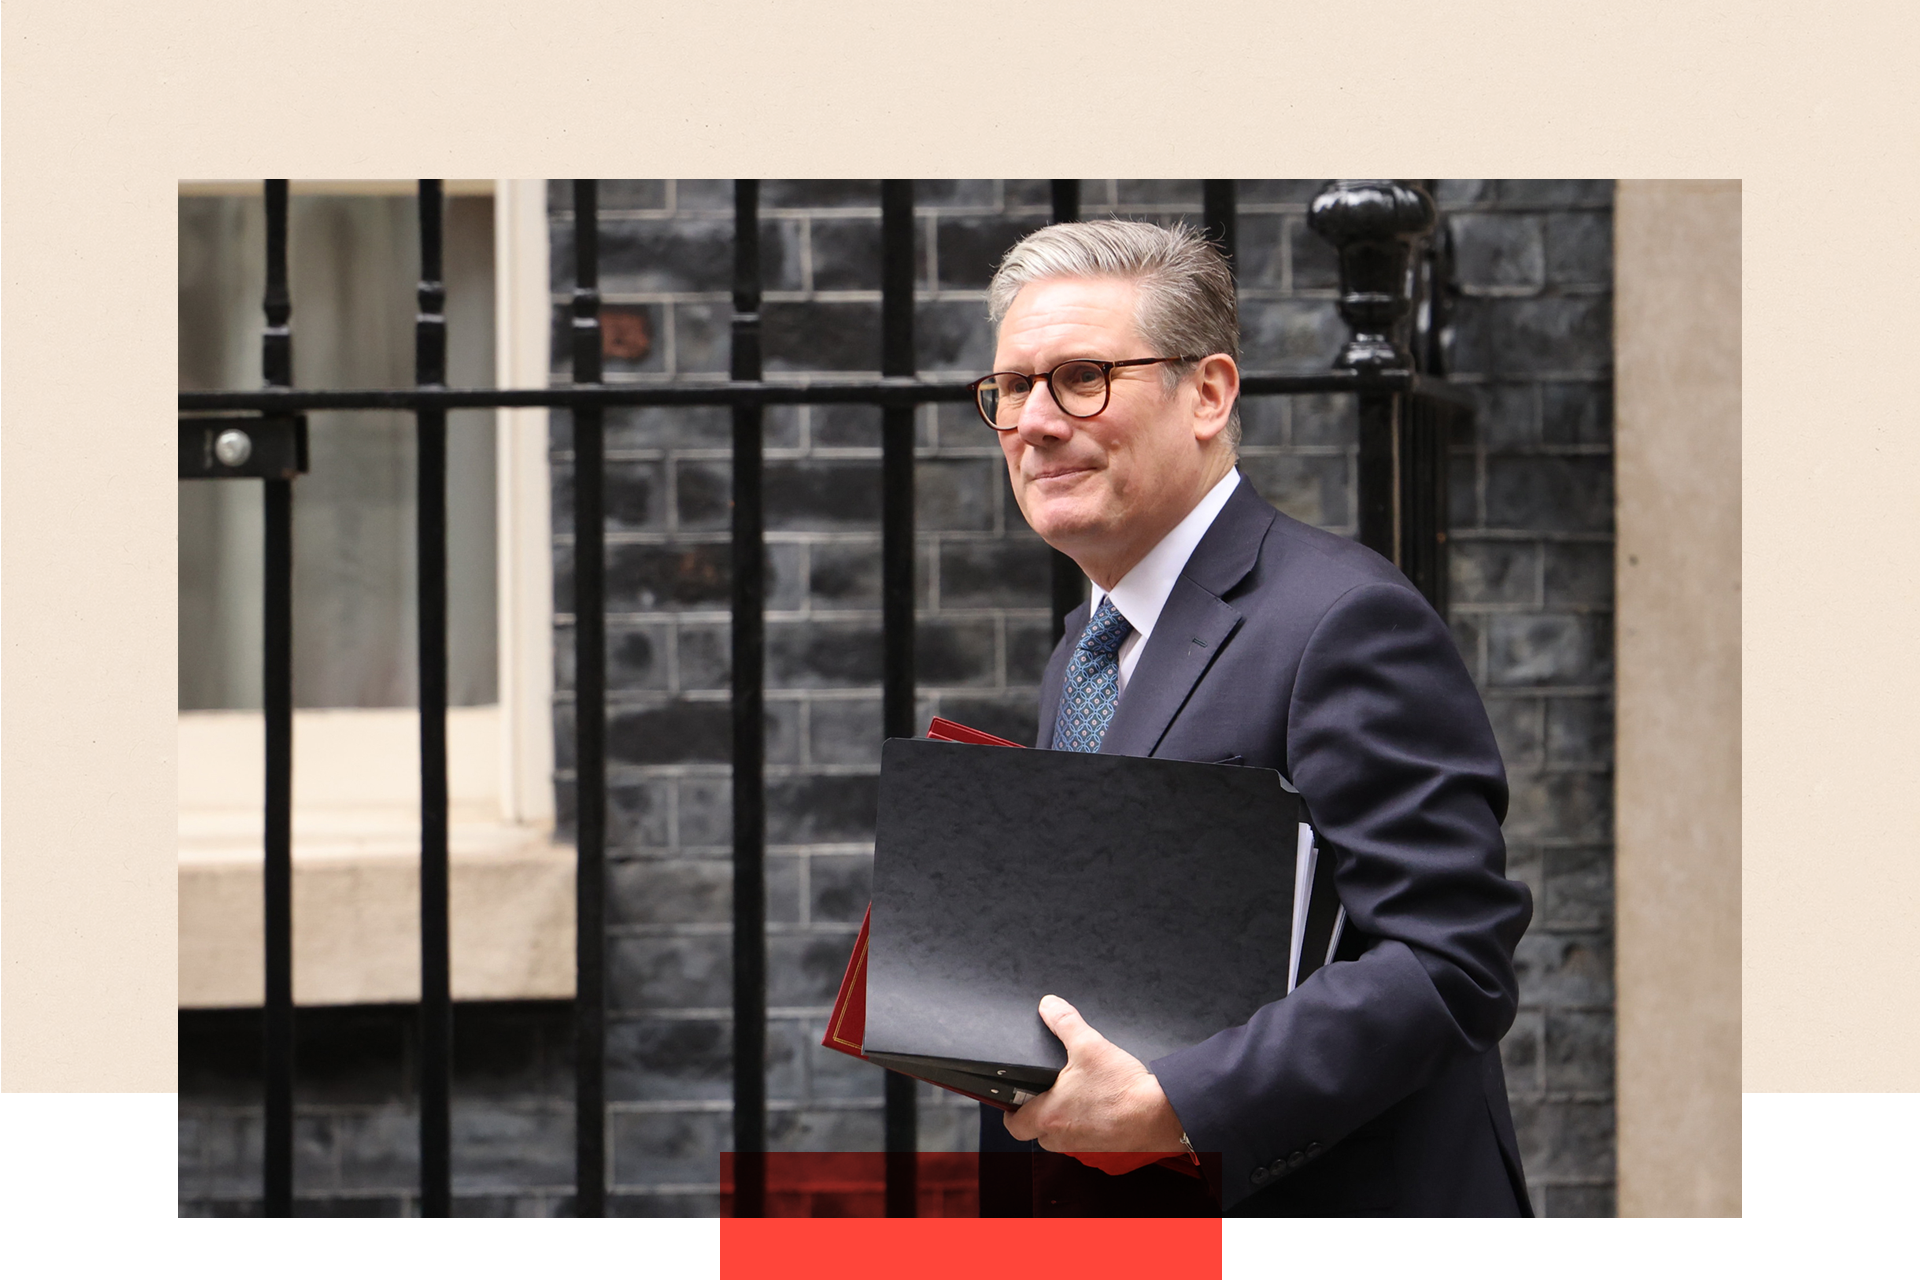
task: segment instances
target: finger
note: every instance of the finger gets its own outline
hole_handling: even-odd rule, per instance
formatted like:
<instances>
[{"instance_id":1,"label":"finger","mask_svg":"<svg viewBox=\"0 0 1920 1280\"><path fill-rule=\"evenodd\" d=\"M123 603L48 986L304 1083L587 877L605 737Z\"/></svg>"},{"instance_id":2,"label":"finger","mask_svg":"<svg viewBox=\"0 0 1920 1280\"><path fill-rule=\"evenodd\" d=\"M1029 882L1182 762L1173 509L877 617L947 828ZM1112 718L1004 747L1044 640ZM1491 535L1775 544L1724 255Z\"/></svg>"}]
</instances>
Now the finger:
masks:
<instances>
[{"instance_id":1,"label":"finger","mask_svg":"<svg viewBox=\"0 0 1920 1280\"><path fill-rule=\"evenodd\" d=\"M1074 1006L1058 996L1050 995L1044 996L1039 1005L1039 1013L1049 1030L1059 1038L1067 1049L1070 1059L1096 1050L1110 1043L1087 1023Z\"/></svg>"},{"instance_id":2,"label":"finger","mask_svg":"<svg viewBox=\"0 0 1920 1280\"><path fill-rule=\"evenodd\" d=\"M1042 1117L1035 1109L1041 1099L1035 1098L1012 1112L1003 1113L1004 1126L1011 1137L1021 1141L1032 1141L1040 1136L1042 1126L1039 1122Z\"/></svg>"}]
</instances>

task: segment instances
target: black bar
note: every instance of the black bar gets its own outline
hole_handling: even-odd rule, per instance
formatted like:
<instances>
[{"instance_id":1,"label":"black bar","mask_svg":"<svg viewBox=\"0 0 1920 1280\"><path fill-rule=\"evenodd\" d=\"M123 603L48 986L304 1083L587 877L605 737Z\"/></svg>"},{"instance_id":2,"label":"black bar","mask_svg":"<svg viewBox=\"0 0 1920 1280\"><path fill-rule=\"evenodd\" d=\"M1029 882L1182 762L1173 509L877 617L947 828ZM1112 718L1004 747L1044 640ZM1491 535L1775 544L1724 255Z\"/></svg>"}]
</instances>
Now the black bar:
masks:
<instances>
[{"instance_id":1,"label":"black bar","mask_svg":"<svg viewBox=\"0 0 1920 1280\"><path fill-rule=\"evenodd\" d=\"M883 731L885 737L910 737L915 734L915 661L914 561L915 545L914 407L889 405L882 413L882 475ZM914 272L913 183L909 180L882 181L882 374L905 378L914 372ZM918 1131L915 1080L889 1071L884 1076L886 1173L884 1210L889 1217L916 1217Z\"/></svg>"},{"instance_id":2,"label":"black bar","mask_svg":"<svg viewBox=\"0 0 1920 1280\"><path fill-rule=\"evenodd\" d=\"M731 676L733 853L733 1127L736 1217L759 1217L765 1214L766 1087L765 1076L766 1015L764 697L764 517L762 499L762 409L756 404L735 404L732 415ZM756 381L762 374L760 343L761 274L759 261L757 180L735 182L735 264L733 296L731 375L735 381Z\"/></svg>"},{"instance_id":3,"label":"black bar","mask_svg":"<svg viewBox=\"0 0 1920 1280\"><path fill-rule=\"evenodd\" d=\"M434 407L416 411L417 617L421 815L420 910L420 1210L422 1217L451 1216L450 1119L452 1018L450 987L447 741L447 594L446 409ZM446 371L445 289L441 278L443 190L438 180L420 180L418 198L421 262L415 337L417 385L444 386Z\"/></svg>"},{"instance_id":4,"label":"black bar","mask_svg":"<svg viewBox=\"0 0 1920 1280\"><path fill-rule=\"evenodd\" d=\"M605 742L604 421L600 404L580 403L573 410L576 790L576 999L575 1004L576 1216L605 1217L607 1188L605 1053L606 994L605 905L606 763ZM597 182L583 179L573 183L576 278L571 325L573 382L597 385L602 379L602 344L599 315L597 209Z\"/></svg>"},{"instance_id":5,"label":"black bar","mask_svg":"<svg viewBox=\"0 0 1920 1280\"><path fill-rule=\"evenodd\" d=\"M230 479L234 478L291 479L307 470L307 418L303 413L289 416L183 415L179 418L179 479ZM232 464L221 459L221 441L232 432L239 432L246 445L246 457Z\"/></svg>"},{"instance_id":6,"label":"black bar","mask_svg":"<svg viewBox=\"0 0 1920 1280\"><path fill-rule=\"evenodd\" d=\"M819 379L801 382L630 383L538 389L463 389L407 388L329 391L323 390L202 391L178 393L177 401L180 412L264 412L278 414L320 410L416 410L423 407L463 408L544 407L576 409L589 407L814 404L850 403L887 405L968 402L973 394L966 380ZM1467 392L1444 381L1401 370L1342 370L1316 374L1242 373L1242 395L1408 391L1468 406Z\"/></svg>"},{"instance_id":7,"label":"black bar","mask_svg":"<svg viewBox=\"0 0 1920 1280\"><path fill-rule=\"evenodd\" d=\"M1050 180L1050 191L1052 206L1052 221L1056 223L1080 221L1080 180Z\"/></svg>"},{"instance_id":8,"label":"black bar","mask_svg":"<svg viewBox=\"0 0 1920 1280\"><path fill-rule=\"evenodd\" d=\"M1358 501L1359 506L1358 541L1398 565L1401 559L1398 531L1400 520L1400 443L1398 425L1401 415L1400 397L1392 394L1364 394L1359 398Z\"/></svg>"},{"instance_id":9,"label":"black bar","mask_svg":"<svg viewBox=\"0 0 1920 1280\"><path fill-rule=\"evenodd\" d=\"M1226 257L1230 268L1237 274L1237 207L1234 180L1204 180L1203 185L1203 228L1205 236L1215 242Z\"/></svg>"},{"instance_id":10,"label":"black bar","mask_svg":"<svg viewBox=\"0 0 1920 1280\"><path fill-rule=\"evenodd\" d=\"M264 850L264 954L263 1033L264 1126L263 1194L266 1217L292 1216L293 1174L294 1013L292 1000L291 873L292 674L291 642L292 494L290 480L264 481L264 614L263 697L265 740ZM287 258L288 180L266 180L264 189L267 241L263 375L268 386L287 387L292 381L292 363Z\"/></svg>"},{"instance_id":11,"label":"black bar","mask_svg":"<svg viewBox=\"0 0 1920 1280\"><path fill-rule=\"evenodd\" d=\"M1066 617L1088 597L1088 584L1077 563L1057 549L1050 549L1049 563L1052 640L1057 644L1063 636ZM1080 184L1078 180L1051 180L1051 192L1053 208L1052 221L1056 223L1078 221L1080 217Z\"/></svg>"}]
</instances>

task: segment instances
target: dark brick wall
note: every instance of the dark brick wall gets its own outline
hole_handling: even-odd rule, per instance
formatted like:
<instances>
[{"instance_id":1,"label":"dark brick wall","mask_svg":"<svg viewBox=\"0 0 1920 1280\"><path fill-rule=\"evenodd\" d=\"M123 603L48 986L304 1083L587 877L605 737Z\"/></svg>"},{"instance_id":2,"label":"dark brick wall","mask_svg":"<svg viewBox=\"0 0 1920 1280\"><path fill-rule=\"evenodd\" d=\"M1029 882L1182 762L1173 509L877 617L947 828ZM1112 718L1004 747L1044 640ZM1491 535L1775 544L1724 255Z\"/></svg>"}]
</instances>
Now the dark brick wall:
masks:
<instances>
[{"instance_id":1,"label":"dark brick wall","mask_svg":"<svg viewBox=\"0 0 1920 1280\"><path fill-rule=\"evenodd\" d=\"M1455 362L1481 403L1477 427L1453 449L1453 625L1492 715L1513 786L1509 872L1533 886L1537 916L1520 950L1523 1009L1503 1049L1535 1207L1551 1215L1613 1212L1611 778L1611 183L1446 182L1438 193L1457 235L1463 286ZM611 1017L608 1056L615 1213L714 1214L718 1154L729 1141L728 416L722 409L614 411L608 420ZM881 1140L880 1072L817 1046L867 896L880 724L878 411L840 407L772 409L767 416L769 1077L772 1145L787 1150L873 1149ZM1048 641L1047 556L1011 501L997 444L967 406L928 406L918 417L919 722L937 713L1028 742ZM715 379L726 371L732 205L726 182L603 183L602 288L625 354L609 360L609 379ZM764 182L761 226L768 372L878 371L878 182ZM992 354L983 291L997 256L1049 213L1045 182L943 181L917 183L916 349L922 371L984 371ZM1335 261L1304 221L1317 180L1241 182L1239 235L1244 364L1253 369L1324 369L1346 333L1334 309ZM1246 402L1242 469L1258 491L1291 515L1347 535L1354 533L1356 423L1350 402L1311 396ZM558 788L563 821L572 809L570 430L565 414L553 416ZM495 1211L553 1211L566 1203L568 1078L529 1070L520 1106L565 1130L529 1129L521 1170ZM183 1072L182 1204L227 1205L249 1184L232 1154L247 1141L238 1104L212 1105L189 1143L188 1081ZM1199 182L1086 182L1083 213L1199 220ZM975 1107L928 1088L920 1101L924 1149L969 1149L975 1142ZM556 326L573 285L568 186L550 187ZM411 1134L402 1100L353 1121ZM361 1187L345 1156L330 1186Z\"/></svg>"}]
</instances>

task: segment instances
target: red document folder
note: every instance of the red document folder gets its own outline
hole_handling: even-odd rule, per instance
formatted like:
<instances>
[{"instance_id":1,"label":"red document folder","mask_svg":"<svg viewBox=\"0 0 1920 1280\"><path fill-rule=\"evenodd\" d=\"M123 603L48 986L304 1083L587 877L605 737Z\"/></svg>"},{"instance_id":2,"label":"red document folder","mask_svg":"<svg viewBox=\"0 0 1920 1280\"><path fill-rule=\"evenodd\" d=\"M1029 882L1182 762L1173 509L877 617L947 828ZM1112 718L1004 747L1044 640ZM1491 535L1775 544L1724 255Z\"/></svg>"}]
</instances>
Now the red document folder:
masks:
<instances>
[{"instance_id":1,"label":"red document folder","mask_svg":"<svg viewBox=\"0 0 1920 1280\"><path fill-rule=\"evenodd\" d=\"M868 906L830 1016L823 1046L866 1060L863 1050L866 1015L866 990L868 947L872 905ZM936 716L930 723L927 738L940 741L1011 747L1022 745ZM1017 1109L1014 1104L940 1082L928 1082L1009 1113ZM1160 1165L1200 1177L1196 1165L1185 1156L1158 1159Z\"/></svg>"}]
</instances>

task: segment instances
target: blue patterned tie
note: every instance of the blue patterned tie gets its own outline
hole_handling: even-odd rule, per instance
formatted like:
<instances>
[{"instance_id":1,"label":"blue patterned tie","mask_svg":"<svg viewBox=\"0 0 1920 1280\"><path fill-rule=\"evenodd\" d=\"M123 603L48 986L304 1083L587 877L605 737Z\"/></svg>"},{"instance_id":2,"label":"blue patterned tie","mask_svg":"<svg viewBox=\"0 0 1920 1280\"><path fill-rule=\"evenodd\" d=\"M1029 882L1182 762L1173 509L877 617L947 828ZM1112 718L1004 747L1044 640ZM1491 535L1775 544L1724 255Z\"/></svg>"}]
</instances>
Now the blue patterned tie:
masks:
<instances>
[{"instance_id":1,"label":"blue patterned tie","mask_svg":"<svg viewBox=\"0 0 1920 1280\"><path fill-rule=\"evenodd\" d=\"M1133 627L1115 608L1110 597L1104 597L1077 643L1067 667L1052 746L1056 750L1097 752L1114 714L1119 694L1117 651Z\"/></svg>"}]
</instances>

